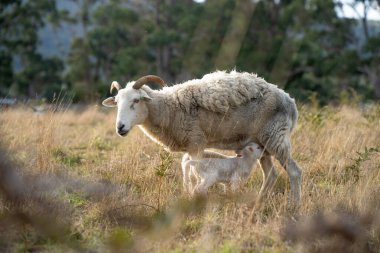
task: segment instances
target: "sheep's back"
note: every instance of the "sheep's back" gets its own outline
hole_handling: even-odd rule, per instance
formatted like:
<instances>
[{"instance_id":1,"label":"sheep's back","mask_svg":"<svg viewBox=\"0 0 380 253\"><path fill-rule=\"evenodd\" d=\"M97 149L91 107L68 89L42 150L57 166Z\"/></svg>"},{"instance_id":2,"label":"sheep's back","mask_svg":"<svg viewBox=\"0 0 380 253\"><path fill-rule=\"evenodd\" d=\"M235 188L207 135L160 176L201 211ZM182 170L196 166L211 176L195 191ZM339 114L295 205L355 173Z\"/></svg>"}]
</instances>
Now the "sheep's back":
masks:
<instances>
[{"instance_id":1,"label":"sheep's back","mask_svg":"<svg viewBox=\"0 0 380 253\"><path fill-rule=\"evenodd\" d=\"M197 79L191 80L173 87L173 93L181 107L188 111L195 107L201 107L210 111L221 113L226 113L229 109L233 109L252 100L264 95L267 91L276 86L268 83L263 79L254 74L246 73L240 73L233 71L230 73L219 71L204 76L202 79Z\"/></svg>"}]
</instances>

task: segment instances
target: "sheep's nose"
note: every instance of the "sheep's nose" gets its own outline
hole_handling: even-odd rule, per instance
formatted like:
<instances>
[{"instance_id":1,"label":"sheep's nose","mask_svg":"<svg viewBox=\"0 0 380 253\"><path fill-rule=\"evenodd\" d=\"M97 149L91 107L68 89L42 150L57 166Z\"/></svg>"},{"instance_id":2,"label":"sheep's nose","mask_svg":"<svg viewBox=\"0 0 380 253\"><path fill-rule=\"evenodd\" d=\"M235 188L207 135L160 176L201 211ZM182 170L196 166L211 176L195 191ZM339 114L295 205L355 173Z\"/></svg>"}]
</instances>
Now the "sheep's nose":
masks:
<instances>
[{"instance_id":1,"label":"sheep's nose","mask_svg":"<svg viewBox=\"0 0 380 253\"><path fill-rule=\"evenodd\" d=\"M117 129L119 130L117 131L123 131L123 129L125 125L121 123L118 123Z\"/></svg>"},{"instance_id":2,"label":"sheep's nose","mask_svg":"<svg viewBox=\"0 0 380 253\"><path fill-rule=\"evenodd\" d=\"M117 131L119 135L123 136L127 134L129 131L124 129L125 125L121 123L118 123L117 127Z\"/></svg>"}]
</instances>

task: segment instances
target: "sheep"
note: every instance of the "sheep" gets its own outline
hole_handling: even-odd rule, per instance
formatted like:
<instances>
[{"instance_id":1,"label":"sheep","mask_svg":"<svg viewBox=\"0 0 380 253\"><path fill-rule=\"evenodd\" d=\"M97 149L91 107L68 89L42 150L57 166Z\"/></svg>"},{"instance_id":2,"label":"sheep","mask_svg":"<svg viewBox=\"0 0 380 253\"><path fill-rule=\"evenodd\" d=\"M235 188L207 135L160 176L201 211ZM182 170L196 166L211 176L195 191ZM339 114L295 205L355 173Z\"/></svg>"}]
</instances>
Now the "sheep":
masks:
<instances>
[{"instance_id":1,"label":"sheep","mask_svg":"<svg viewBox=\"0 0 380 253\"><path fill-rule=\"evenodd\" d=\"M239 152L237 156L225 158L207 158L199 160L190 160L188 153L184 155L181 163L183 174L187 176L184 179L184 185L192 195L196 193L206 193L209 187L218 182L229 183L231 184L231 190L235 192L241 182L247 179L251 172L253 167L263 152L263 150L257 143L250 143ZM191 180L191 176L195 176L197 180L195 187L193 187ZM224 193L226 190L224 185L224 187Z\"/></svg>"},{"instance_id":2,"label":"sheep","mask_svg":"<svg viewBox=\"0 0 380 253\"><path fill-rule=\"evenodd\" d=\"M222 157L216 152L205 151L206 147L227 150L238 150L253 141L264 147L264 155L259 159L264 179L259 193L260 201L270 190L277 179L277 171L273 165L272 156L276 158L284 168L289 176L291 192L290 197L291 202L298 204L301 196L301 182L302 172L291 156L291 147L290 136L296 125L298 117L298 112L294 99L281 89L254 74L234 71L217 71L206 75L199 79L194 79L167 88L164 81L160 77L152 75L142 77L136 81L130 81L123 89L115 80L111 85L111 92L115 87L118 91L117 96L107 98L102 102L104 106L113 107L117 106L116 129L117 135L126 136L132 127L136 125L150 138L172 152L187 152L195 160L204 157ZM145 85L152 82L159 84L164 88L160 90L154 90Z\"/></svg>"}]
</instances>

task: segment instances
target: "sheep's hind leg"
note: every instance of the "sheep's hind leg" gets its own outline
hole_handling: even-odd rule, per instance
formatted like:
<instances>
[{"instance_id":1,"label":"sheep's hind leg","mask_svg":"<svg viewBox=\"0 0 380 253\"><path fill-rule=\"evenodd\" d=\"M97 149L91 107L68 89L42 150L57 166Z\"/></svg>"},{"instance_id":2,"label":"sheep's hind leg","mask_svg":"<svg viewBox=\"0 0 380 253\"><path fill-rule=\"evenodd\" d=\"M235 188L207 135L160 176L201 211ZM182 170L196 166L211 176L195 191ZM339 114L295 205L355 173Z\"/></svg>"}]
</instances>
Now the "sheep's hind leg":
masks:
<instances>
[{"instance_id":1,"label":"sheep's hind leg","mask_svg":"<svg viewBox=\"0 0 380 253\"><path fill-rule=\"evenodd\" d=\"M290 201L294 204L298 205L300 201L301 197L301 188L302 176L302 172L298 165L297 164L290 155L289 155L287 159L284 161L280 161L286 170L290 180L290 186L291 190Z\"/></svg>"},{"instance_id":2,"label":"sheep's hind leg","mask_svg":"<svg viewBox=\"0 0 380 253\"><path fill-rule=\"evenodd\" d=\"M278 176L276 169L273 164L272 157L269 153L266 152L261 158L260 161L260 166L262 170L263 177L263 181L259 194L259 200L261 201L272 189L275 183Z\"/></svg>"},{"instance_id":3,"label":"sheep's hind leg","mask_svg":"<svg viewBox=\"0 0 380 253\"><path fill-rule=\"evenodd\" d=\"M291 155L291 149L290 140L286 137L285 139L279 148L278 151L275 156L279 161L286 171L289 177L290 181L291 194L290 195L290 200L292 204L299 205L299 204L301 197L301 188L302 172L298 165L297 164L293 159Z\"/></svg>"}]
</instances>

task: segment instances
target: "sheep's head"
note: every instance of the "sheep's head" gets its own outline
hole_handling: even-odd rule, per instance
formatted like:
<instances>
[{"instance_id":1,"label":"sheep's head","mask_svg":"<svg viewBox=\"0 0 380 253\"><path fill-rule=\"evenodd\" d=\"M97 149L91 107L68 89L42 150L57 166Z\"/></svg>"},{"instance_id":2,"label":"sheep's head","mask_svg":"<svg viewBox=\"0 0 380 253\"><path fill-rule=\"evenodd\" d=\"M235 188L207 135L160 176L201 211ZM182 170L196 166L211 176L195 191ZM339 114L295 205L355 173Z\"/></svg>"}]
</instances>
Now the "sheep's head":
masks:
<instances>
[{"instance_id":1,"label":"sheep's head","mask_svg":"<svg viewBox=\"0 0 380 253\"><path fill-rule=\"evenodd\" d=\"M163 86L165 82L157 76L151 75L142 77L135 82L133 81L128 83L125 88L121 88L120 84L114 80L111 85L110 92L111 94L113 89L117 89L118 91L117 95L113 97L109 97L102 102L103 105L109 107L117 107L118 109L116 123L116 132L121 136L126 136L132 127L136 125L141 124L145 121L148 116L148 109L146 104L152 99L144 90L140 89L144 84L152 82L153 83L157 83Z\"/></svg>"}]
</instances>

